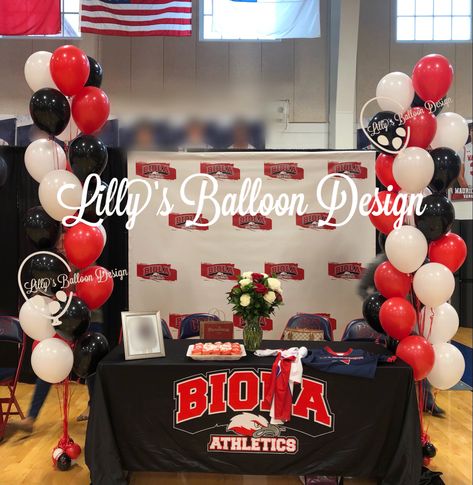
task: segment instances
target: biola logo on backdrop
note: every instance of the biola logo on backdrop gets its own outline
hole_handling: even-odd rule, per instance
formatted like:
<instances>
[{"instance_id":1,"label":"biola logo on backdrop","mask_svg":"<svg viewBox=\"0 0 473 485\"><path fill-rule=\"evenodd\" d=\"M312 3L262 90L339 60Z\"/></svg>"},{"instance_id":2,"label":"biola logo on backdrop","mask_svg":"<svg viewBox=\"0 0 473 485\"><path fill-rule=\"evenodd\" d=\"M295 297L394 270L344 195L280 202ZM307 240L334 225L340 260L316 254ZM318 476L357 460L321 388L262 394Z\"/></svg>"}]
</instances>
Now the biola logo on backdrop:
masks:
<instances>
[{"instance_id":1,"label":"biola logo on backdrop","mask_svg":"<svg viewBox=\"0 0 473 485\"><path fill-rule=\"evenodd\" d=\"M212 226L222 217L251 215L250 216L267 217L271 215L301 217L308 213L309 204L303 193L282 193L276 196L272 193L262 191L263 183L261 178L244 178L238 192L225 191L223 198L218 197L219 181L216 177L207 173L195 173L184 179L178 190L180 200L190 208L183 226L187 228L200 228ZM64 217L63 226L70 227L80 222L93 226L99 226L106 217L114 214L129 216L125 227L129 230L133 228L139 215L149 206L154 191L161 191L161 200L158 207L154 208L156 216L168 217L175 212L167 186L161 187L159 180L141 179L111 179L107 190L100 182L100 177L96 174L91 174L86 179L83 187L81 205L73 208L64 202L63 194L74 187L70 184L65 184L59 190L57 195L59 203L65 208L77 210L76 215ZM364 216L385 214L397 216L394 228L400 227L407 215L422 214L421 204L423 198L422 194L406 194L393 192L382 202L378 196L379 190L375 189L374 195L370 193L359 194L353 175L334 171L328 174L315 186L315 202L324 209L324 217L317 220L317 227L333 228L345 225L351 220L357 210ZM88 206L95 206L97 214L100 218L95 224L82 218ZM342 218L337 214L348 209L348 215ZM167 167L168 173L172 173L172 167ZM92 194L88 199L88 192ZM388 191L393 189L389 186Z\"/></svg>"}]
</instances>

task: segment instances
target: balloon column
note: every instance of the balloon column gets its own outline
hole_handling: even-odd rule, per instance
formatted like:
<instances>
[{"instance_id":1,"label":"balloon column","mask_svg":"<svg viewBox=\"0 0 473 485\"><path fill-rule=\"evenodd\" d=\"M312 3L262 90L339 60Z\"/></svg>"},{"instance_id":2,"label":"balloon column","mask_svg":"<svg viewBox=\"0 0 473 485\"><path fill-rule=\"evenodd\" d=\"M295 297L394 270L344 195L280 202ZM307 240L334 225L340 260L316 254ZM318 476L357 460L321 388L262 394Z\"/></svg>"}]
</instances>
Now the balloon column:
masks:
<instances>
[{"instance_id":1,"label":"balloon column","mask_svg":"<svg viewBox=\"0 0 473 485\"><path fill-rule=\"evenodd\" d=\"M396 151L392 150L394 133L387 136L391 143L377 139L377 146L382 152L376 159L376 175L388 191L379 193L380 199L392 193L423 194L420 210L412 217L408 217L400 227L394 228L393 215L386 212L379 215L370 214L370 219L377 229L386 235L385 251L388 260L377 267L374 277L377 291L364 302L363 309L365 318L372 327L399 341L396 352L399 357L410 365L419 387L418 397L421 417L424 408L425 378L437 389L448 389L458 383L464 373L465 363L462 354L449 342L458 330L458 315L448 301L452 295L455 285L453 273L459 269L466 257L466 244L459 236L450 232L455 216L454 208L446 193L460 173L460 159L457 152L466 144L468 135L467 122L457 113L439 113L448 102L447 93L453 78L453 69L447 58L433 53L420 59L414 67L411 78L404 73L394 72L383 77L377 87L378 104L382 110L391 110L392 116L391 131L402 126L408 134L406 143ZM432 457L432 445L424 432L423 438L424 456ZM386 111L376 114L373 119L386 118Z\"/></svg>"},{"instance_id":2,"label":"balloon column","mask_svg":"<svg viewBox=\"0 0 473 485\"><path fill-rule=\"evenodd\" d=\"M67 470L82 451L79 446L68 435L69 376L72 370L78 376L86 379L96 371L98 363L108 351L108 342L102 334L88 331L92 311L104 304L112 293L113 283L110 272L100 266L92 266L100 256L107 236L103 227L79 223L68 229L62 226L63 218L73 215L81 204L82 184L89 174L101 174L107 163L107 148L95 135L107 121L110 109L108 97L101 89L102 69L99 63L75 46L65 44L52 53L43 51L32 54L25 63L25 78L33 93L30 103L30 113L34 123L49 136L30 143L25 153L25 165L28 172L39 184L38 194L41 205L28 210L24 223L26 235L39 253L29 258L27 272L31 278L47 278L55 282L28 299L21 308L19 319L24 332L34 340L31 362L34 372L42 379L50 383L63 385L63 435L53 453L53 463L61 470ZM98 222L99 216L89 208L87 222ZM64 274L73 284L58 284ZM64 141L64 148L54 138Z\"/></svg>"}]
</instances>

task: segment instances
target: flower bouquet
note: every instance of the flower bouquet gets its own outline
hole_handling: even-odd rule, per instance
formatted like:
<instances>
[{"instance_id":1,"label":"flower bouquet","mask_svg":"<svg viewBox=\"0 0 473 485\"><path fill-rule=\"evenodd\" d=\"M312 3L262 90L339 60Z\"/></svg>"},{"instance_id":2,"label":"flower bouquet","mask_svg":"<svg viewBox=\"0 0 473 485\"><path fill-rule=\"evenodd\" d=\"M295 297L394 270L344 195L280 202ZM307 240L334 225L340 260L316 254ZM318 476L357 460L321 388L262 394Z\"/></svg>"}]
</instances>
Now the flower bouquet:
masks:
<instances>
[{"instance_id":1,"label":"flower bouquet","mask_svg":"<svg viewBox=\"0 0 473 485\"><path fill-rule=\"evenodd\" d=\"M228 302L233 305L232 311L243 319L243 337L245 348L250 351L256 351L260 346L262 338L262 329L259 321L263 317L268 317L273 314L275 309L283 303L281 283L277 278L271 277L264 273L244 272L238 278L237 284L227 293L228 297Z\"/></svg>"}]
</instances>

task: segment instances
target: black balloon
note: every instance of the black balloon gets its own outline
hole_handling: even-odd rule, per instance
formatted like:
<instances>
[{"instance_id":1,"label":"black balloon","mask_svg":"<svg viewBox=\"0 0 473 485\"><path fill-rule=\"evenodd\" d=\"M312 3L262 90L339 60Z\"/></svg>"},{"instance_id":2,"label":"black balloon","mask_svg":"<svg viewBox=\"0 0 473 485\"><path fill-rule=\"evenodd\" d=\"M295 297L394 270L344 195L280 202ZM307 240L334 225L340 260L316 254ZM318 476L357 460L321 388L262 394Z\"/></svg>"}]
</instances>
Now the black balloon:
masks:
<instances>
[{"instance_id":1,"label":"black balloon","mask_svg":"<svg viewBox=\"0 0 473 485\"><path fill-rule=\"evenodd\" d=\"M60 235L60 222L51 218L41 206L31 207L27 212L24 223L25 231L28 237L37 249L48 249L54 247Z\"/></svg>"},{"instance_id":2,"label":"black balloon","mask_svg":"<svg viewBox=\"0 0 473 485\"><path fill-rule=\"evenodd\" d=\"M69 271L63 262L57 257L50 254L40 253L31 257L28 261L22 274L22 278L23 288L25 284L32 285L38 283L38 287L32 286L33 292L38 292L50 296L54 296L57 291L64 289L64 279L69 276Z\"/></svg>"},{"instance_id":3,"label":"black balloon","mask_svg":"<svg viewBox=\"0 0 473 485\"><path fill-rule=\"evenodd\" d=\"M430 154L434 162L434 175L428 187L434 192L446 192L449 187L453 184L460 174L461 166L461 160L457 153L452 149L444 147L440 147L431 151Z\"/></svg>"},{"instance_id":4,"label":"black balloon","mask_svg":"<svg viewBox=\"0 0 473 485\"><path fill-rule=\"evenodd\" d=\"M4 159L0 156L0 187L1 187L6 183L8 175L8 168L7 164Z\"/></svg>"},{"instance_id":5,"label":"black balloon","mask_svg":"<svg viewBox=\"0 0 473 485\"><path fill-rule=\"evenodd\" d=\"M435 457L437 452L436 447L430 442L428 442L423 445L422 450L423 456L427 458L433 458Z\"/></svg>"},{"instance_id":6,"label":"black balloon","mask_svg":"<svg viewBox=\"0 0 473 485\"><path fill-rule=\"evenodd\" d=\"M101 219L104 219L108 216L105 214L98 215L98 200L94 198L94 202L89 205L85 208L83 218L90 222L97 222ZM93 178L89 183L87 191L87 202L91 200L94 196L96 189L97 184ZM100 183L100 193L103 199L105 198L105 194L108 189L108 184L101 180Z\"/></svg>"},{"instance_id":7,"label":"black balloon","mask_svg":"<svg viewBox=\"0 0 473 485\"><path fill-rule=\"evenodd\" d=\"M73 296L69 305L65 313L60 318L61 324L55 327L56 332L62 337L68 340L75 340L87 331L91 318L91 314L89 309L83 301L77 297ZM63 308L64 304L60 306Z\"/></svg>"},{"instance_id":8,"label":"black balloon","mask_svg":"<svg viewBox=\"0 0 473 485\"><path fill-rule=\"evenodd\" d=\"M404 143L406 136L406 130L400 116L390 111L383 111L376 114L370 121L367 128L367 131L371 139L377 143L376 149L384 152L386 149L391 151L398 150Z\"/></svg>"},{"instance_id":9,"label":"black balloon","mask_svg":"<svg viewBox=\"0 0 473 485\"><path fill-rule=\"evenodd\" d=\"M444 104L443 103L446 97L444 96L441 100L434 103L434 102L430 101L426 102L423 100L415 93L415 94L411 107L423 107L430 111L435 116L437 116L442 110L444 106Z\"/></svg>"},{"instance_id":10,"label":"black balloon","mask_svg":"<svg viewBox=\"0 0 473 485\"><path fill-rule=\"evenodd\" d=\"M109 351L109 345L105 336L97 332L87 332L79 338L74 348L74 359L73 370L78 377L82 378L86 378L95 373L99 362L106 356Z\"/></svg>"},{"instance_id":11,"label":"black balloon","mask_svg":"<svg viewBox=\"0 0 473 485\"><path fill-rule=\"evenodd\" d=\"M369 325L376 331L384 334L385 332L381 325L379 318L379 314L382 304L387 300L378 291L366 298L363 304L363 309L362 309L364 318Z\"/></svg>"},{"instance_id":12,"label":"black balloon","mask_svg":"<svg viewBox=\"0 0 473 485\"><path fill-rule=\"evenodd\" d=\"M90 71L89 76L84 86L92 86L100 88L102 83L103 74L103 70L101 66L93 57L87 56L89 61Z\"/></svg>"},{"instance_id":13,"label":"black balloon","mask_svg":"<svg viewBox=\"0 0 473 485\"><path fill-rule=\"evenodd\" d=\"M62 453L57 460L56 464L57 468L61 471L66 471L70 469L71 467L72 460L71 459L66 453Z\"/></svg>"},{"instance_id":14,"label":"black balloon","mask_svg":"<svg viewBox=\"0 0 473 485\"><path fill-rule=\"evenodd\" d=\"M423 198L420 209L421 214L419 215L415 214L415 222L416 226L424 235L429 242L438 239L445 234L449 232L455 219L455 211L453 205L448 198L440 194L433 194Z\"/></svg>"},{"instance_id":15,"label":"black balloon","mask_svg":"<svg viewBox=\"0 0 473 485\"><path fill-rule=\"evenodd\" d=\"M108 157L107 149L103 142L97 138L91 135L81 135L74 139L70 145L68 154L69 160L72 170L82 183L84 182L88 175L92 173L101 174L105 168L107 163Z\"/></svg>"},{"instance_id":16,"label":"black balloon","mask_svg":"<svg viewBox=\"0 0 473 485\"><path fill-rule=\"evenodd\" d=\"M36 126L51 135L55 136L63 132L69 122L71 113L69 103L66 97L58 90L51 88L43 88L34 93L30 101L30 114Z\"/></svg>"}]
</instances>

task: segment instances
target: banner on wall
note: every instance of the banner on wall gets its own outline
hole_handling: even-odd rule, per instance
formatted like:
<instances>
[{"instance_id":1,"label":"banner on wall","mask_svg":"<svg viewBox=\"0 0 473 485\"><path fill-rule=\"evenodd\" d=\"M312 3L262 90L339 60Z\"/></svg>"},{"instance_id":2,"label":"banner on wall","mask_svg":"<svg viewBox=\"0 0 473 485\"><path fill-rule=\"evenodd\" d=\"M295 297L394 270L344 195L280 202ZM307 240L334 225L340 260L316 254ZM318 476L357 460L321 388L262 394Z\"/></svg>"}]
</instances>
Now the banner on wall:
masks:
<instances>
[{"instance_id":1,"label":"banner on wall","mask_svg":"<svg viewBox=\"0 0 473 485\"><path fill-rule=\"evenodd\" d=\"M456 182L451 190L451 196L453 200L460 201L473 201L473 122L468 124L469 128L469 137L463 149L459 154L462 160L461 168L459 176L456 181Z\"/></svg>"},{"instance_id":2,"label":"banner on wall","mask_svg":"<svg viewBox=\"0 0 473 485\"><path fill-rule=\"evenodd\" d=\"M177 153L133 152L128 156L128 177L130 181L145 180L154 184L150 202L136 220L134 227L129 232L129 305L131 311L160 311L176 335L181 319L190 313L211 312L235 323L237 338L241 335L241 321L233 316L225 297L241 272L252 271L272 274L283 280L284 304L272 317L264 322L264 339L279 339L289 318L298 313L323 314L329 318L336 335L340 336L348 321L361 316L361 301L357 295L357 284L364 267L375 256L375 231L368 218L352 208L363 193L373 193L375 188L374 153L356 151L334 152L237 152ZM246 179L250 179L252 189L261 184L256 200L298 201L302 198L307 206L304 214L290 214L278 215L276 210L267 215L238 213L250 204L245 196ZM318 222L328 217L328 210L322 206L322 201L330 202L336 184L347 192L346 203L329 218L332 223L349 222L339 227L319 226ZM156 215L166 198L173 203L172 212L166 216ZM145 196L143 184L132 184L128 192ZM199 211L198 201L203 190L208 197ZM185 222L197 218L201 226L188 226ZM231 213L231 206L237 208L237 213ZM318 186L321 198L315 197Z\"/></svg>"}]
</instances>

